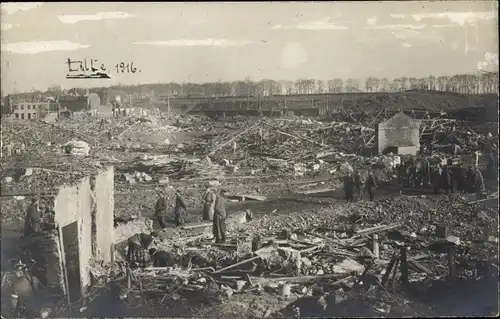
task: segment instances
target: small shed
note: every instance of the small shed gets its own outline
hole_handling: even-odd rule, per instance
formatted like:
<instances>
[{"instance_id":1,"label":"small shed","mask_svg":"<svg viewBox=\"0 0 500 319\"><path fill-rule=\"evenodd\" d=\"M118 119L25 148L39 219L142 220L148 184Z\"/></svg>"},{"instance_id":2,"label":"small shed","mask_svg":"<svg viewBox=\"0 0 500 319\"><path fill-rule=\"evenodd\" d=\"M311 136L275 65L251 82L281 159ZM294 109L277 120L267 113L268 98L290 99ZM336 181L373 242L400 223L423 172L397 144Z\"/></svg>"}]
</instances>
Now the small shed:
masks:
<instances>
[{"instance_id":1,"label":"small shed","mask_svg":"<svg viewBox=\"0 0 500 319\"><path fill-rule=\"evenodd\" d=\"M419 122L414 120L402 112L399 112L391 118L377 125L376 138L377 150L379 154L383 154L391 152L395 154L406 155L416 155L420 147L419 138Z\"/></svg>"}]
</instances>

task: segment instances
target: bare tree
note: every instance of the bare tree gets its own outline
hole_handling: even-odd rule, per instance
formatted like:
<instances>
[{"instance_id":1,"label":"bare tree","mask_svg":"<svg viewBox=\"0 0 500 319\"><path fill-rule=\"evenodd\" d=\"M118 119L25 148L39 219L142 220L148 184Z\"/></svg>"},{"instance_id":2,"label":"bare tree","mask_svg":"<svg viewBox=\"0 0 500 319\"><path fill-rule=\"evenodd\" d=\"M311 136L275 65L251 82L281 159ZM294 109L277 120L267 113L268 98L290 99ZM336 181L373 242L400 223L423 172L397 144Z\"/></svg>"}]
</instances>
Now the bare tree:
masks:
<instances>
[{"instance_id":1,"label":"bare tree","mask_svg":"<svg viewBox=\"0 0 500 319\"><path fill-rule=\"evenodd\" d=\"M359 84L360 86L359 80L350 78L352 79L347 79L346 84L346 91L350 93L358 92L359 90Z\"/></svg>"},{"instance_id":2,"label":"bare tree","mask_svg":"<svg viewBox=\"0 0 500 319\"><path fill-rule=\"evenodd\" d=\"M426 83L427 81L427 86L429 90L436 90L436 77L435 77L432 75L431 75L427 78Z\"/></svg>"},{"instance_id":3,"label":"bare tree","mask_svg":"<svg viewBox=\"0 0 500 319\"><path fill-rule=\"evenodd\" d=\"M446 76L439 76L437 79L438 90L445 91L447 89L447 85L448 79Z\"/></svg>"},{"instance_id":4,"label":"bare tree","mask_svg":"<svg viewBox=\"0 0 500 319\"><path fill-rule=\"evenodd\" d=\"M294 82L292 81L286 81L286 94L290 95L291 94L293 93L294 87Z\"/></svg>"},{"instance_id":5,"label":"bare tree","mask_svg":"<svg viewBox=\"0 0 500 319\"><path fill-rule=\"evenodd\" d=\"M387 92L389 89L389 81L388 79L384 77L385 78L380 79L380 90L383 92Z\"/></svg>"},{"instance_id":6,"label":"bare tree","mask_svg":"<svg viewBox=\"0 0 500 319\"><path fill-rule=\"evenodd\" d=\"M401 77L400 80L400 91L404 91L407 90L408 84L408 77Z\"/></svg>"},{"instance_id":7,"label":"bare tree","mask_svg":"<svg viewBox=\"0 0 500 319\"><path fill-rule=\"evenodd\" d=\"M428 89L429 85L428 87L428 84L426 80L429 78L420 78L419 80L418 78L417 84L417 88L420 90L424 90Z\"/></svg>"},{"instance_id":8,"label":"bare tree","mask_svg":"<svg viewBox=\"0 0 500 319\"><path fill-rule=\"evenodd\" d=\"M418 82L417 78L413 77L411 77L410 79L409 77L409 81L410 89L412 90L417 89Z\"/></svg>"},{"instance_id":9,"label":"bare tree","mask_svg":"<svg viewBox=\"0 0 500 319\"><path fill-rule=\"evenodd\" d=\"M335 91L335 84L334 80L328 80L327 83L328 92L330 93L334 93Z\"/></svg>"},{"instance_id":10,"label":"bare tree","mask_svg":"<svg viewBox=\"0 0 500 319\"><path fill-rule=\"evenodd\" d=\"M334 81L335 93L341 93L343 92L343 88L344 84L342 79L341 78L337 78L332 81Z\"/></svg>"},{"instance_id":11,"label":"bare tree","mask_svg":"<svg viewBox=\"0 0 500 319\"><path fill-rule=\"evenodd\" d=\"M380 82L381 82L379 78L373 77L372 82L372 91L377 92L379 91Z\"/></svg>"},{"instance_id":12,"label":"bare tree","mask_svg":"<svg viewBox=\"0 0 500 319\"><path fill-rule=\"evenodd\" d=\"M324 93L324 82L322 80L318 80L317 79L316 84L317 93Z\"/></svg>"},{"instance_id":13,"label":"bare tree","mask_svg":"<svg viewBox=\"0 0 500 319\"><path fill-rule=\"evenodd\" d=\"M373 79L372 77L368 77L365 81L365 86L366 92L371 92L372 90L372 79Z\"/></svg>"}]
</instances>

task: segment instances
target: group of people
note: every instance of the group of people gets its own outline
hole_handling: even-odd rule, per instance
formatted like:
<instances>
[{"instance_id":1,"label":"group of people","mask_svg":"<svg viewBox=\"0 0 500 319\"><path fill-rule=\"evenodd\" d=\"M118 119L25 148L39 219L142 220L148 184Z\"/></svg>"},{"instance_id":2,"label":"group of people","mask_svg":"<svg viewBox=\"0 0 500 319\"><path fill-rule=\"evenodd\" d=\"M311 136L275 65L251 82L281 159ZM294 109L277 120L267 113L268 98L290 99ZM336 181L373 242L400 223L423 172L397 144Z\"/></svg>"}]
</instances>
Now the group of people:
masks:
<instances>
[{"instance_id":1,"label":"group of people","mask_svg":"<svg viewBox=\"0 0 500 319\"><path fill-rule=\"evenodd\" d=\"M470 165L466 168L463 164L459 163L454 165L449 160L446 165L440 164L433 164L426 158L417 159L411 156L409 160L396 167L400 186L420 187L421 186L433 186L435 192L443 191L447 193L456 191L466 193L476 193L477 197L483 197L485 192L485 187L483 175L477 166ZM494 155L490 154L488 158L488 163L487 170L490 177L496 178L496 173L498 165Z\"/></svg>"},{"instance_id":2,"label":"group of people","mask_svg":"<svg viewBox=\"0 0 500 319\"><path fill-rule=\"evenodd\" d=\"M122 110L122 109L118 103L114 102L112 105L112 109L113 117L117 118L120 117Z\"/></svg>"},{"instance_id":3,"label":"group of people","mask_svg":"<svg viewBox=\"0 0 500 319\"><path fill-rule=\"evenodd\" d=\"M353 173L349 170L344 178L344 189L345 197L348 202L354 202L355 193L357 193L357 197L360 201L363 196L363 190L366 189L369 195L370 201L373 201L375 197L375 192L377 185L376 179L372 171L368 171L368 176L364 182L359 170Z\"/></svg>"},{"instance_id":4,"label":"group of people","mask_svg":"<svg viewBox=\"0 0 500 319\"><path fill-rule=\"evenodd\" d=\"M144 233L135 234L128 239L128 244L127 261L138 266L144 266L147 262L152 261L155 266L165 266L171 264L171 258L167 252L149 248L153 241L159 234L156 230L148 234ZM208 185L203 197L203 220L212 221L212 226L215 242L223 245L226 241L226 223L227 213L226 209L227 201L227 191L223 189L217 192ZM161 229L167 228L168 219L168 201L166 197L166 193L167 189L164 189L157 201L155 207L155 216ZM187 205L179 189L175 191L176 197L174 209L174 221L177 226L183 226L187 212Z\"/></svg>"},{"instance_id":5,"label":"group of people","mask_svg":"<svg viewBox=\"0 0 500 319\"><path fill-rule=\"evenodd\" d=\"M434 190L436 193L440 190L444 190L446 194L455 191L466 193L475 193L478 199L484 197L486 191L483 177L481 172L478 167L469 165L466 170L462 165L458 164L458 165L450 167L447 165L439 165L437 169L439 174L439 178L434 186Z\"/></svg>"}]
</instances>

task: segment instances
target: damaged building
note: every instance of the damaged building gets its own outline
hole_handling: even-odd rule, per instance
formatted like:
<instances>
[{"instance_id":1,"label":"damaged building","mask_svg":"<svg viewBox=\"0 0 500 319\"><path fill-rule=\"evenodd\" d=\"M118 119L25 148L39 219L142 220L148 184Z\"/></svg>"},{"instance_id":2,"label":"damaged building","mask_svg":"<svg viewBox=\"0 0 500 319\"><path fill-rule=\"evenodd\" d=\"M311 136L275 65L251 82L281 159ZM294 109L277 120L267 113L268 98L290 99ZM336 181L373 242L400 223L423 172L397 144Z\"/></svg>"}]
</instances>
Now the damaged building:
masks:
<instances>
[{"instance_id":1,"label":"damaged building","mask_svg":"<svg viewBox=\"0 0 500 319\"><path fill-rule=\"evenodd\" d=\"M379 154L384 154L392 152L392 153L402 155L406 154L409 155L416 155L420 147L419 136L419 123L408 116L403 112L399 112L391 118L378 124L376 130L376 147Z\"/></svg>"},{"instance_id":2,"label":"damaged building","mask_svg":"<svg viewBox=\"0 0 500 319\"><path fill-rule=\"evenodd\" d=\"M64 154L56 134L49 145L26 145L26 151L19 155L2 157L2 215L14 214L18 211L25 212L33 197L39 199L42 210L43 231L33 234L21 241L23 252L36 262L33 272L52 292L66 296L69 301L79 300L92 284L89 265L93 261L108 263L113 261L114 167L94 163L84 156Z\"/></svg>"}]
</instances>

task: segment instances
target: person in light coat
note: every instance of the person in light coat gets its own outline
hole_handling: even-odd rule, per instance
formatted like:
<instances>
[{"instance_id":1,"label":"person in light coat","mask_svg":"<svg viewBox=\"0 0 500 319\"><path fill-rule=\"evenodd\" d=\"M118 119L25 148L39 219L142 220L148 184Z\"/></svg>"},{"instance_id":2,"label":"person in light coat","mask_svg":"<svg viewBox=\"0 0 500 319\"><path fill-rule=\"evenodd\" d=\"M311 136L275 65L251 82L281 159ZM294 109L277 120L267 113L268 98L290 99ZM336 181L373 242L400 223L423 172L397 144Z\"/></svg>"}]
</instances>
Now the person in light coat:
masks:
<instances>
[{"instance_id":1,"label":"person in light coat","mask_svg":"<svg viewBox=\"0 0 500 319\"><path fill-rule=\"evenodd\" d=\"M227 216L226 205L226 196L227 190L221 190L217 196L215 205L213 223L213 234L215 238L215 242L223 244L226 240L226 220Z\"/></svg>"},{"instance_id":2,"label":"person in light coat","mask_svg":"<svg viewBox=\"0 0 500 319\"><path fill-rule=\"evenodd\" d=\"M216 199L216 195L214 191L209 187L211 186L207 186L206 192L205 192L203 200L204 204L203 211L203 220L212 221L214 216L214 211Z\"/></svg>"}]
</instances>

